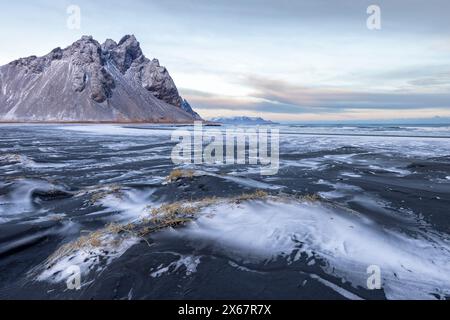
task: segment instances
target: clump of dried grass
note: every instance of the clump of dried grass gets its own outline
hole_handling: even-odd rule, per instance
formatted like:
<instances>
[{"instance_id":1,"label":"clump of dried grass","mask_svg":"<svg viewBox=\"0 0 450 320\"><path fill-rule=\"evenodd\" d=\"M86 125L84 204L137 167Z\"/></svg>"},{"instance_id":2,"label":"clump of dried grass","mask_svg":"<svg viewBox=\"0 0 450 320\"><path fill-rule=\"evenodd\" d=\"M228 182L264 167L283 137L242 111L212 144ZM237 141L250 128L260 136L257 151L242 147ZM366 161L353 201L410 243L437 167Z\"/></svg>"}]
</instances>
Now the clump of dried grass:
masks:
<instances>
[{"instance_id":1,"label":"clump of dried grass","mask_svg":"<svg viewBox=\"0 0 450 320\"><path fill-rule=\"evenodd\" d=\"M229 199L222 199L214 197L209 197L193 202L177 202L164 204L157 208L150 209L149 216L143 217L140 221L132 223L122 224L112 223L107 225L102 229L91 233L63 246L54 253L49 259L49 261L55 261L61 257L69 255L77 250L98 248L109 245L120 245L121 241L127 236L132 236L140 238L146 242L150 246L147 240L148 235L167 228L175 228L186 224L192 222L198 212L202 209L219 203L222 201L228 201L238 203L255 200L268 199L270 196L266 191L258 190L252 193L248 193ZM299 197L281 197L278 199L296 199L302 201L308 201L313 202L323 200L318 194L312 194ZM109 191L116 192L120 192L120 188L113 188Z\"/></svg>"},{"instance_id":2,"label":"clump of dried grass","mask_svg":"<svg viewBox=\"0 0 450 320\"><path fill-rule=\"evenodd\" d=\"M18 154L2 154L4 155L0 155L0 161L6 161L4 162L14 163L21 162L22 160L21 156Z\"/></svg>"},{"instance_id":3,"label":"clump of dried grass","mask_svg":"<svg viewBox=\"0 0 450 320\"><path fill-rule=\"evenodd\" d=\"M270 195L266 192L261 190L258 190L253 193L249 193L243 194L234 198L234 202L239 203L246 201L267 199L266 198Z\"/></svg>"},{"instance_id":4,"label":"clump of dried grass","mask_svg":"<svg viewBox=\"0 0 450 320\"><path fill-rule=\"evenodd\" d=\"M168 217L173 217L179 215L191 215L195 214L198 210L198 206L194 204L186 204L179 202L174 202L176 203L165 204L161 206L158 208L153 208L150 214L154 217L161 217L159 216Z\"/></svg>"},{"instance_id":5,"label":"clump of dried grass","mask_svg":"<svg viewBox=\"0 0 450 320\"><path fill-rule=\"evenodd\" d=\"M208 197L204 198L197 202L197 205L201 208L207 207L218 203L220 200L220 199L214 196L212 197Z\"/></svg>"},{"instance_id":6,"label":"clump of dried grass","mask_svg":"<svg viewBox=\"0 0 450 320\"><path fill-rule=\"evenodd\" d=\"M106 230L108 233L117 234L131 232L136 228L136 225L132 223L124 224L111 223L106 226Z\"/></svg>"},{"instance_id":7,"label":"clump of dried grass","mask_svg":"<svg viewBox=\"0 0 450 320\"><path fill-rule=\"evenodd\" d=\"M168 183L172 183L177 181L183 178L187 178L190 179L194 177L195 172L191 170L184 170L176 169L172 171L166 179L166 180Z\"/></svg>"},{"instance_id":8,"label":"clump of dried grass","mask_svg":"<svg viewBox=\"0 0 450 320\"><path fill-rule=\"evenodd\" d=\"M17 176L8 176L4 178L7 182L13 182L21 180L25 180L26 179L30 177L28 177L23 175L19 175Z\"/></svg>"},{"instance_id":9,"label":"clump of dried grass","mask_svg":"<svg viewBox=\"0 0 450 320\"><path fill-rule=\"evenodd\" d=\"M322 197L318 194L309 194L307 195L301 196L300 199L301 201L314 202L321 201L322 199Z\"/></svg>"},{"instance_id":10,"label":"clump of dried grass","mask_svg":"<svg viewBox=\"0 0 450 320\"><path fill-rule=\"evenodd\" d=\"M100 247L102 244L102 238L104 234L102 230L92 232L85 236L80 237L78 240L69 244L69 247L75 249L79 249L87 246L92 247Z\"/></svg>"},{"instance_id":11,"label":"clump of dried grass","mask_svg":"<svg viewBox=\"0 0 450 320\"><path fill-rule=\"evenodd\" d=\"M101 247L104 243L103 238L105 234L102 229L98 231L92 232L85 236L83 236L74 241L71 242L64 245L54 252L48 259L48 261L56 261L62 257L67 256L73 253L78 250L83 249L90 249L97 248Z\"/></svg>"},{"instance_id":12,"label":"clump of dried grass","mask_svg":"<svg viewBox=\"0 0 450 320\"><path fill-rule=\"evenodd\" d=\"M95 191L92 195L90 200L90 204L93 205L97 203L98 201L102 200L108 196L111 195L115 195L120 198L122 197L122 189L120 185L114 184L105 187L98 191Z\"/></svg>"},{"instance_id":13,"label":"clump of dried grass","mask_svg":"<svg viewBox=\"0 0 450 320\"><path fill-rule=\"evenodd\" d=\"M59 222L63 221L65 217L62 215L53 215L55 216L51 216L50 219L50 220L55 222Z\"/></svg>"}]
</instances>

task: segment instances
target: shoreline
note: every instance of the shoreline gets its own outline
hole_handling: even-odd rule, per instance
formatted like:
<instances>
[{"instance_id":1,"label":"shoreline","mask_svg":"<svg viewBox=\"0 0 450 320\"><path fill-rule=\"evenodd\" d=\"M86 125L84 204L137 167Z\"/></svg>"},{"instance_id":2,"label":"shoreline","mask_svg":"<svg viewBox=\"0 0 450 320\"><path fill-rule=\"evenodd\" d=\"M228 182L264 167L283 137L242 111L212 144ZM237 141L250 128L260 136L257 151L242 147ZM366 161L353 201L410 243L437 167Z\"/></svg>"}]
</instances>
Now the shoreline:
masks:
<instances>
[{"instance_id":1,"label":"shoreline","mask_svg":"<svg viewBox=\"0 0 450 320\"><path fill-rule=\"evenodd\" d=\"M185 126L193 126L196 121L190 122L153 122L117 121L21 121L0 121L0 125L47 125L51 124L62 125L104 125L108 124L125 125L162 125ZM223 124L206 121L197 121L206 126L221 126Z\"/></svg>"}]
</instances>

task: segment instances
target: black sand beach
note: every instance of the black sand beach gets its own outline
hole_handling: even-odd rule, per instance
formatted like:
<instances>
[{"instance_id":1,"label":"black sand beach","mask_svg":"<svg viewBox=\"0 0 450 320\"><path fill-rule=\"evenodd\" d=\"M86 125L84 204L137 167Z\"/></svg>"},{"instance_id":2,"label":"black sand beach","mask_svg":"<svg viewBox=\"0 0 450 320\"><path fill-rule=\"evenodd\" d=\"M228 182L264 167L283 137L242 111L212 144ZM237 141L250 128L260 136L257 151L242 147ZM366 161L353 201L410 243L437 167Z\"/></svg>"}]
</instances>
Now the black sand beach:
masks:
<instances>
[{"instance_id":1,"label":"black sand beach","mask_svg":"<svg viewBox=\"0 0 450 320\"><path fill-rule=\"evenodd\" d=\"M174 166L169 156L174 145L170 140L171 127L102 125L94 126L73 125L27 126L0 125L0 299L353 299L444 299L450 297L450 133L447 128L377 127L361 128L280 126L280 170L275 176L261 176L256 165L208 165ZM191 204L198 210L191 212L184 209L176 219L144 234L143 219L162 206L169 204ZM82 290L68 290L63 273L70 264L81 265ZM366 287L367 271L369 265L379 265L382 272L382 290L370 290ZM101 234L95 243L89 239L56 256L54 251L100 230ZM182 174L171 181L166 179L177 168ZM125 227L113 234L112 224Z\"/></svg>"}]
</instances>

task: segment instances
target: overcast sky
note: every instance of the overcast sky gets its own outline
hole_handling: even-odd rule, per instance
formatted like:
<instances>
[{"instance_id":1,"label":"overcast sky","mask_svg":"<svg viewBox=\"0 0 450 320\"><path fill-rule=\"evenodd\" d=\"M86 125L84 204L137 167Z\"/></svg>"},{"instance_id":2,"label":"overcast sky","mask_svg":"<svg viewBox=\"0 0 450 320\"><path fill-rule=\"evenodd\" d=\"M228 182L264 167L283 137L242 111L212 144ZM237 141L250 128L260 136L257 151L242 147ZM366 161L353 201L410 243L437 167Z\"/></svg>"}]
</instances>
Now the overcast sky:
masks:
<instances>
[{"instance_id":1,"label":"overcast sky","mask_svg":"<svg viewBox=\"0 0 450 320\"><path fill-rule=\"evenodd\" d=\"M67 46L83 35L91 35L102 43L107 37L118 41L124 34L135 34L148 58L156 57L167 67L184 97L205 117L236 115L260 116L277 121L387 119L445 117L450 116L450 0L388 0L384 1L348 0L325 1L321 0L109 0L86 1L82 0L18 0L13 2L3 2L0 12L0 65L28 55L44 55L54 48ZM367 7L376 3L381 9L381 30L369 30L366 25ZM73 3L81 8L81 30L67 29L67 7Z\"/></svg>"}]
</instances>

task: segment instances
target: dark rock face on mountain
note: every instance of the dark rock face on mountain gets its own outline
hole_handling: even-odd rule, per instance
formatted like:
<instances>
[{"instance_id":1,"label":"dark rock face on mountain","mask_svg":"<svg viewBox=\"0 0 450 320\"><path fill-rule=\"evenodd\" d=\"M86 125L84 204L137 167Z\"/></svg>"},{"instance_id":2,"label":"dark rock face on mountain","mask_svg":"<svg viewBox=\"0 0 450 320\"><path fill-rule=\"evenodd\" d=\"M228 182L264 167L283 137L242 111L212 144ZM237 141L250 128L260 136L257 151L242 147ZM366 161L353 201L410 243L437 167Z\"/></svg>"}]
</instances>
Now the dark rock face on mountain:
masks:
<instances>
[{"instance_id":1,"label":"dark rock face on mountain","mask_svg":"<svg viewBox=\"0 0 450 320\"><path fill-rule=\"evenodd\" d=\"M84 37L65 49L57 48L45 56L22 58L0 68L0 121L55 121L156 122L190 122L201 119L180 96L176 86L165 67L161 67L157 59L150 60L145 57L135 36L126 35L118 43L109 39L101 45L91 37Z\"/></svg>"},{"instance_id":2,"label":"dark rock face on mountain","mask_svg":"<svg viewBox=\"0 0 450 320\"><path fill-rule=\"evenodd\" d=\"M184 110L193 116L195 120L202 120L202 119L198 113L193 110L193 109L187 100L183 99L181 106L183 110Z\"/></svg>"}]
</instances>

